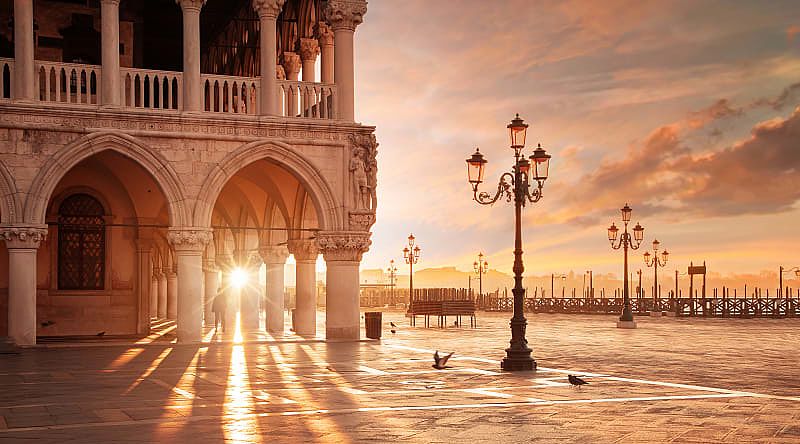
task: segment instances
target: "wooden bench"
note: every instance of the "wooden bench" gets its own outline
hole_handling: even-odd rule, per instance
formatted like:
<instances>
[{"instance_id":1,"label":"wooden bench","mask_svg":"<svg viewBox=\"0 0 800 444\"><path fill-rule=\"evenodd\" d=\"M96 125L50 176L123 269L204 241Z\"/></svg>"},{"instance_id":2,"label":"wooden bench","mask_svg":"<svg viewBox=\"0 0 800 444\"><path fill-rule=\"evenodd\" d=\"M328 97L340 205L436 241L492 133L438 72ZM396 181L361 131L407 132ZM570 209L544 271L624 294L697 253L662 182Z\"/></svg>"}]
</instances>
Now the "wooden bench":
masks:
<instances>
[{"instance_id":1,"label":"wooden bench","mask_svg":"<svg viewBox=\"0 0 800 444\"><path fill-rule=\"evenodd\" d=\"M473 328L477 327L476 316L475 318L476 305L473 300L454 300L452 301L442 301L442 311L441 315L445 326L446 326L447 316L456 316L457 323L460 327L462 325L461 316L469 316L470 320L470 327Z\"/></svg>"},{"instance_id":2,"label":"wooden bench","mask_svg":"<svg viewBox=\"0 0 800 444\"><path fill-rule=\"evenodd\" d=\"M430 316L437 316L439 328L443 328L447 326L447 316L456 316L458 325L461 326L461 316L470 316L470 326L474 328L477 324L475 316L476 307L474 301L470 300L436 301L428 301L414 300L410 305L407 314L411 318L410 325L415 326L416 320L416 316L424 316L426 328L430 326Z\"/></svg>"}]
</instances>

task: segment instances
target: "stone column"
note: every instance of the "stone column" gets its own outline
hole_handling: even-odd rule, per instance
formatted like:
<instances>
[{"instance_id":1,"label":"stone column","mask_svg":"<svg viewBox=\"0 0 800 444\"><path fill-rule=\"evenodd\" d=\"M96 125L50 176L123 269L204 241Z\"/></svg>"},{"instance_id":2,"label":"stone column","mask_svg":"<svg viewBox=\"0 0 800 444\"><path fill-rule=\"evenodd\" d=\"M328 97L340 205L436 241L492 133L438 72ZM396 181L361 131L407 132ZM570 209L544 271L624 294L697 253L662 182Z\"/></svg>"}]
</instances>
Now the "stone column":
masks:
<instances>
[{"instance_id":1,"label":"stone column","mask_svg":"<svg viewBox=\"0 0 800 444\"><path fill-rule=\"evenodd\" d=\"M102 104L114 106L120 104L121 81L120 66L119 43L120 39L119 24L119 6L120 0L101 0L101 34L102 56L102 81L101 96Z\"/></svg>"},{"instance_id":2,"label":"stone column","mask_svg":"<svg viewBox=\"0 0 800 444\"><path fill-rule=\"evenodd\" d=\"M166 273L167 285L167 318L173 320L177 319L178 307L178 287L177 266L173 265Z\"/></svg>"},{"instance_id":3,"label":"stone column","mask_svg":"<svg viewBox=\"0 0 800 444\"><path fill-rule=\"evenodd\" d=\"M266 328L269 333L283 334L284 330L284 267L289 254L286 247L278 246L267 246L260 248L259 252L266 266Z\"/></svg>"},{"instance_id":4,"label":"stone column","mask_svg":"<svg viewBox=\"0 0 800 444\"><path fill-rule=\"evenodd\" d=\"M316 61L317 57L320 53L320 49L318 41L316 39L306 38L300 38L299 54L302 64L302 81L307 82L316 82L315 69Z\"/></svg>"},{"instance_id":5,"label":"stone column","mask_svg":"<svg viewBox=\"0 0 800 444\"><path fill-rule=\"evenodd\" d=\"M319 252L316 243L312 240L289 240L288 245L290 253L294 256L296 263L296 299L295 322L295 332L300 335L309 336L316 336L316 261Z\"/></svg>"},{"instance_id":6,"label":"stone column","mask_svg":"<svg viewBox=\"0 0 800 444\"><path fill-rule=\"evenodd\" d=\"M323 10L323 15L334 31L335 46L334 50L335 56L334 75L338 93L338 118L342 120L354 121L354 49L353 38L356 27L363 21L363 17L367 11L367 3L363 0L328 0Z\"/></svg>"},{"instance_id":7,"label":"stone column","mask_svg":"<svg viewBox=\"0 0 800 444\"><path fill-rule=\"evenodd\" d=\"M168 293L167 289L168 287L167 278L168 268L165 267L161 269L161 272L158 276L158 305L157 314L160 319L167 319L167 305Z\"/></svg>"},{"instance_id":8,"label":"stone column","mask_svg":"<svg viewBox=\"0 0 800 444\"><path fill-rule=\"evenodd\" d=\"M196 228L171 228L168 233L168 239L176 252L179 283L178 281L177 327L177 342L198 342L202 341L203 287L203 281L202 256L206 246L213 238L212 229Z\"/></svg>"},{"instance_id":9,"label":"stone column","mask_svg":"<svg viewBox=\"0 0 800 444\"><path fill-rule=\"evenodd\" d=\"M149 334L150 328L151 297L150 293L151 287L151 279L150 272L152 267L151 262L151 255L152 241L148 239L139 239L137 242L137 254L138 276L137 286L139 293L137 324L137 334Z\"/></svg>"},{"instance_id":10,"label":"stone column","mask_svg":"<svg viewBox=\"0 0 800 444\"><path fill-rule=\"evenodd\" d=\"M326 339L339 339L358 340L360 336L359 291L359 267L363 252L367 251L371 243L369 232L320 232L317 236L317 242L320 251L323 255L327 265L326 280Z\"/></svg>"},{"instance_id":11,"label":"stone column","mask_svg":"<svg viewBox=\"0 0 800 444\"><path fill-rule=\"evenodd\" d=\"M261 297L261 286L259 282L259 270L262 263L261 259L257 254L253 254L248 259L246 264L242 266L248 274L249 278L248 284L239 290L242 292L240 297L241 309L240 320L243 331L254 331L260 329L260 323L259 300Z\"/></svg>"},{"instance_id":12,"label":"stone column","mask_svg":"<svg viewBox=\"0 0 800 444\"><path fill-rule=\"evenodd\" d=\"M214 260L206 260L203 267L204 275L204 298L203 302L204 310L204 325L207 326L214 325L213 302L216 297L219 290L219 271Z\"/></svg>"},{"instance_id":13,"label":"stone column","mask_svg":"<svg viewBox=\"0 0 800 444\"><path fill-rule=\"evenodd\" d=\"M152 274L151 278L152 282L151 286L150 303L150 318L158 318L158 280L159 282L158 275Z\"/></svg>"},{"instance_id":14,"label":"stone column","mask_svg":"<svg viewBox=\"0 0 800 444\"><path fill-rule=\"evenodd\" d=\"M232 254L218 254L216 257L216 263L221 269L221 279L222 297L224 297L226 302L226 311L225 316L226 332L233 332L236 326L236 317L240 306L239 299L239 292L231 285L230 274L234 266L234 259Z\"/></svg>"},{"instance_id":15,"label":"stone column","mask_svg":"<svg viewBox=\"0 0 800 444\"><path fill-rule=\"evenodd\" d=\"M8 294L8 336L18 345L35 345L37 328L36 319L37 285L37 251L42 241L46 239L48 231L47 226L28 226L26 227L8 227L0 230L0 239L5 241L8 252L9 263L8 276L9 281Z\"/></svg>"},{"instance_id":16,"label":"stone column","mask_svg":"<svg viewBox=\"0 0 800 444\"><path fill-rule=\"evenodd\" d=\"M276 24L276 20L286 0L253 0L253 6L258 14L260 23L260 53L261 93L259 110L261 115L277 116L279 112L278 107L278 85L273 73L275 71L274 64L277 58Z\"/></svg>"},{"instance_id":17,"label":"stone column","mask_svg":"<svg viewBox=\"0 0 800 444\"><path fill-rule=\"evenodd\" d=\"M320 22L317 30L319 35L319 45L321 49L321 82L330 84L334 83L334 33L326 23Z\"/></svg>"},{"instance_id":18,"label":"stone column","mask_svg":"<svg viewBox=\"0 0 800 444\"><path fill-rule=\"evenodd\" d=\"M200 12L207 0L176 0L182 9L183 17L183 90L183 103L184 111L191 111L198 112L202 110L202 103L203 91L200 73Z\"/></svg>"},{"instance_id":19,"label":"stone column","mask_svg":"<svg viewBox=\"0 0 800 444\"><path fill-rule=\"evenodd\" d=\"M14 35L15 55L14 78L13 84L14 98L20 100L36 100L35 86L34 41L34 13L33 0L14 0Z\"/></svg>"},{"instance_id":20,"label":"stone column","mask_svg":"<svg viewBox=\"0 0 800 444\"><path fill-rule=\"evenodd\" d=\"M284 52L284 62L283 66L285 71L286 79L290 81L297 81L301 66L301 60L298 54L291 52ZM298 114L298 103L300 91L295 86L290 87L286 96L287 103L286 106L286 112L288 117L296 117Z\"/></svg>"}]
</instances>

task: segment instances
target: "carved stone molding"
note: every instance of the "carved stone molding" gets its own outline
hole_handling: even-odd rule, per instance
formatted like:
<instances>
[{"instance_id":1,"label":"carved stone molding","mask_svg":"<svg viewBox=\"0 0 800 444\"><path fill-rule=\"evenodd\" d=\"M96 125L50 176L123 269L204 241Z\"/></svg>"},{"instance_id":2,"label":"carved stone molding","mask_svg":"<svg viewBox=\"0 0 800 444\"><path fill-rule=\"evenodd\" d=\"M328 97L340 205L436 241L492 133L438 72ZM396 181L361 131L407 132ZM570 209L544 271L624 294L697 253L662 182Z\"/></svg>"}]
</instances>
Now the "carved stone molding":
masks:
<instances>
[{"instance_id":1,"label":"carved stone molding","mask_svg":"<svg viewBox=\"0 0 800 444\"><path fill-rule=\"evenodd\" d=\"M42 241L46 240L48 232L47 226L15 226L13 227L0 227L0 240L5 241L7 249L37 249L40 245Z\"/></svg>"},{"instance_id":2,"label":"carved stone molding","mask_svg":"<svg viewBox=\"0 0 800 444\"><path fill-rule=\"evenodd\" d=\"M364 252L368 251L371 244L370 237L372 233L346 231L348 232L319 232L316 239L320 251L324 256L326 261L351 261L360 262Z\"/></svg>"},{"instance_id":3,"label":"carved stone molding","mask_svg":"<svg viewBox=\"0 0 800 444\"><path fill-rule=\"evenodd\" d=\"M319 43L316 39L306 38L300 38L299 43L299 48L298 52L302 61L312 61L316 59L320 52L320 47Z\"/></svg>"},{"instance_id":4,"label":"carved stone molding","mask_svg":"<svg viewBox=\"0 0 800 444\"><path fill-rule=\"evenodd\" d=\"M319 22L316 29L319 36L319 42L320 46L334 46L334 35L333 31L328 24L323 22Z\"/></svg>"},{"instance_id":5,"label":"carved stone molding","mask_svg":"<svg viewBox=\"0 0 800 444\"><path fill-rule=\"evenodd\" d=\"M119 6L120 2L120 0L100 0L101 5L102 4L106 4L115 6Z\"/></svg>"},{"instance_id":6,"label":"carved stone molding","mask_svg":"<svg viewBox=\"0 0 800 444\"><path fill-rule=\"evenodd\" d=\"M203 270L206 272L213 273L219 271L217 267L216 261L212 259L205 259L203 262Z\"/></svg>"},{"instance_id":7,"label":"carved stone molding","mask_svg":"<svg viewBox=\"0 0 800 444\"><path fill-rule=\"evenodd\" d=\"M363 22L363 17L367 11L367 2L364 0L327 0L324 5L322 10L325 21L330 25L333 30L347 30L354 31L357 26Z\"/></svg>"},{"instance_id":8,"label":"carved stone molding","mask_svg":"<svg viewBox=\"0 0 800 444\"><path fill-rule=\"evenodd\" d=\"M281 80L285 80L286 78L286 73L284 67L280 65L276 65L276 79Z\"/></svg>"},{"instance_id":9,"label":"carved stone molding","mask_svg":"<svg viewBox=\"0 0 800 444\"><path fill-rule=\"evenodd\" d=\"M375 222L376 218L375 212L371 210L357 210L349 212L348 226L350 230L368 232Z\"/></svg>"},{"instance_id":10,"label":"carved stone molding","mask_svg":"<svg viewBox=\"0 0 800 444\"><path fill-rule=\"evenodd\" d=\"M253 7L258 14L260 18L269 18L276 19L280 13L285 2L285 0L252 0Z\"/></svg>"},{"instance_id":11,"label":"carved stone molding","mask_svg":"<svg viewBox=\"0 0 800 444\"><path fill-rule=\"evenodd\" d=\"M296 80L302 66L301 61L300 55L292 52L283 52L284 61L283 66L284 67L287 79Z\"/></svg>"},{"instance_id":12,"label":"carved stone molding","mask_svg":"<svg viewBox=\"0 0 800 444\"><path fill-rule=\"evenodd\" d=\"M294 255L296 261L316 261L319 253L319 249L317 243L312 239L296 239L288 241L288 249L291 254Z\"/></svg>"},{"instance_id":13,"label":"carved stone molding","mask_svg":"<svg viewBox=\"0 0 800 444\"><path fill-rule=\"evenodd\" d=\"M215 258L215 262L217 267L224 271L233 267L235 264L233 255L229 254L218 254Z\"/></svg>"},{"instance_id":14,"label":"carved stone molding","mask_svg":"<svg viewBox=\"0 0 800 444\"><path fill-rule=\"evenodd\" d=\"M265 264L285 264L288 258L289 254L287 247L282 245L280 246L266 246L259 248L259 254L263 260Z\"/></svg>"},{"instance_id":15,"label":"carved stone molding","mask_svg":"<svg viewBox=\"0 0 800 444\"><path fill-rule=\"evenodd\" d=\"M207 1L208 0L175 0L178 5L184 10L189 10L200 11Z\"/></svg>"},{"instance_id":16,"label":"carved stone molding","mask_svg":"<svg viewBox=\"0 0 800 444\"><path fill-rule=\"evenodd\" d=\"M185 229L170 229L167 234L168 242L179 252L184 251L201 252L205 249L206 245L213 240L213 232L211 229L197 228L187 228Z\"/></svg>"}]
</instances>

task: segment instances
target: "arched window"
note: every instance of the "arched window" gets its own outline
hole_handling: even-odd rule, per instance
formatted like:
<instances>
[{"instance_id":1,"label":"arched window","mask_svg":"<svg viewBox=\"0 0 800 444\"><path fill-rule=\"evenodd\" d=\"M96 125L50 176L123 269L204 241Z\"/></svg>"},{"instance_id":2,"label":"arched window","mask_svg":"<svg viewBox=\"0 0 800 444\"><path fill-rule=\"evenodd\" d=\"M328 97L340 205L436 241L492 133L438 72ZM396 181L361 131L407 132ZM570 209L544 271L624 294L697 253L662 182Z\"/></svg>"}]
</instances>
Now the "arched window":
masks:
<instances>
[{"instance_id":1,"label":"arched window","mask_svg":"<svg viewBox=\"0 0 800 444\"><path fill-rule=\"evenodd\" d=\"M58 232L58 288L64 290L104 290L105 260L105 232L104 209L98 200L87 194L74 194L65 199L59 207Z\"/></svg>"}]
</instances>

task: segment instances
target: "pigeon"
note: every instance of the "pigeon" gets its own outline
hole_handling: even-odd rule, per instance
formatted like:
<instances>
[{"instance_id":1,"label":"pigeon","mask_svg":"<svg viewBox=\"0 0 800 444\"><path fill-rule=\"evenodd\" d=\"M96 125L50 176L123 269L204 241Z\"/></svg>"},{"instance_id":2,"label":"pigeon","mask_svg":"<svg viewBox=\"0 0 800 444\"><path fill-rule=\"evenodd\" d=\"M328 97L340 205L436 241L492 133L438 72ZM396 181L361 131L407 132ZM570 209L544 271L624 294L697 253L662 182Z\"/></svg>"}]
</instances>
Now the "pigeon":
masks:
<instances>
[{"instance_id":1,"label":"pigeon","mask_svg":"<svg viewBox=\"0 0 800 444\"><path fill-rule=\"evenodd\" d=\"M390 326L393 328L397 328L397 325L392 322L390 322Z\"/></svg>"},{"instance_id":2,"label":"pigeon","mask_svg":"<svg viewBox=\"0 0 800 444\"><path fill-rule=\"evenodd\" d=\"M97 333L96 336L100 337L104 336L106 332L104 331Z\"/></svg>"},{"instance_id":3,"label":"pigeon","mask_svg":"<svg viewBox=\"0 0 800 444\"><path fill-rule=\"evenodd\" d=\"M395 334L396 332L396 330L394 329L392 329L390 330L392 334Z\"/></svg>"},{"instance_id":4,"label":"pigeon","mask_svg":"<svg viewBox=\"0 0 800 444\"><path fill-rule=\"evenodd\" d=\"M41 325L43 327L47 327L55 324L55 322L53 321L47 320L49 321L42 322Z\"/></svg>"},{"instance_id":5,"label":"pigeon","mask_svg":"<svg viewBox=\"0 0 800 444\"><path fill-rule=\"evenodd\" d=\"M440 357L437 350L434 354L433 359L434 357L434 363L432 367L438 370L442 370L450 367L445 365L449 359L453 354L453 352L444 357Z\"/></svg>"},{"instance_id":6,"label":"pigeon","mask_svg":"<svg viewBox=\"0 0 800 444\"><path fill-rule=\"evenodd\" d=\"M572 375L568 375L568 380L571 385L577 387L579 387L583 385L588 384L588 382L576 376Z\"/></svg>"}]
</instances>

